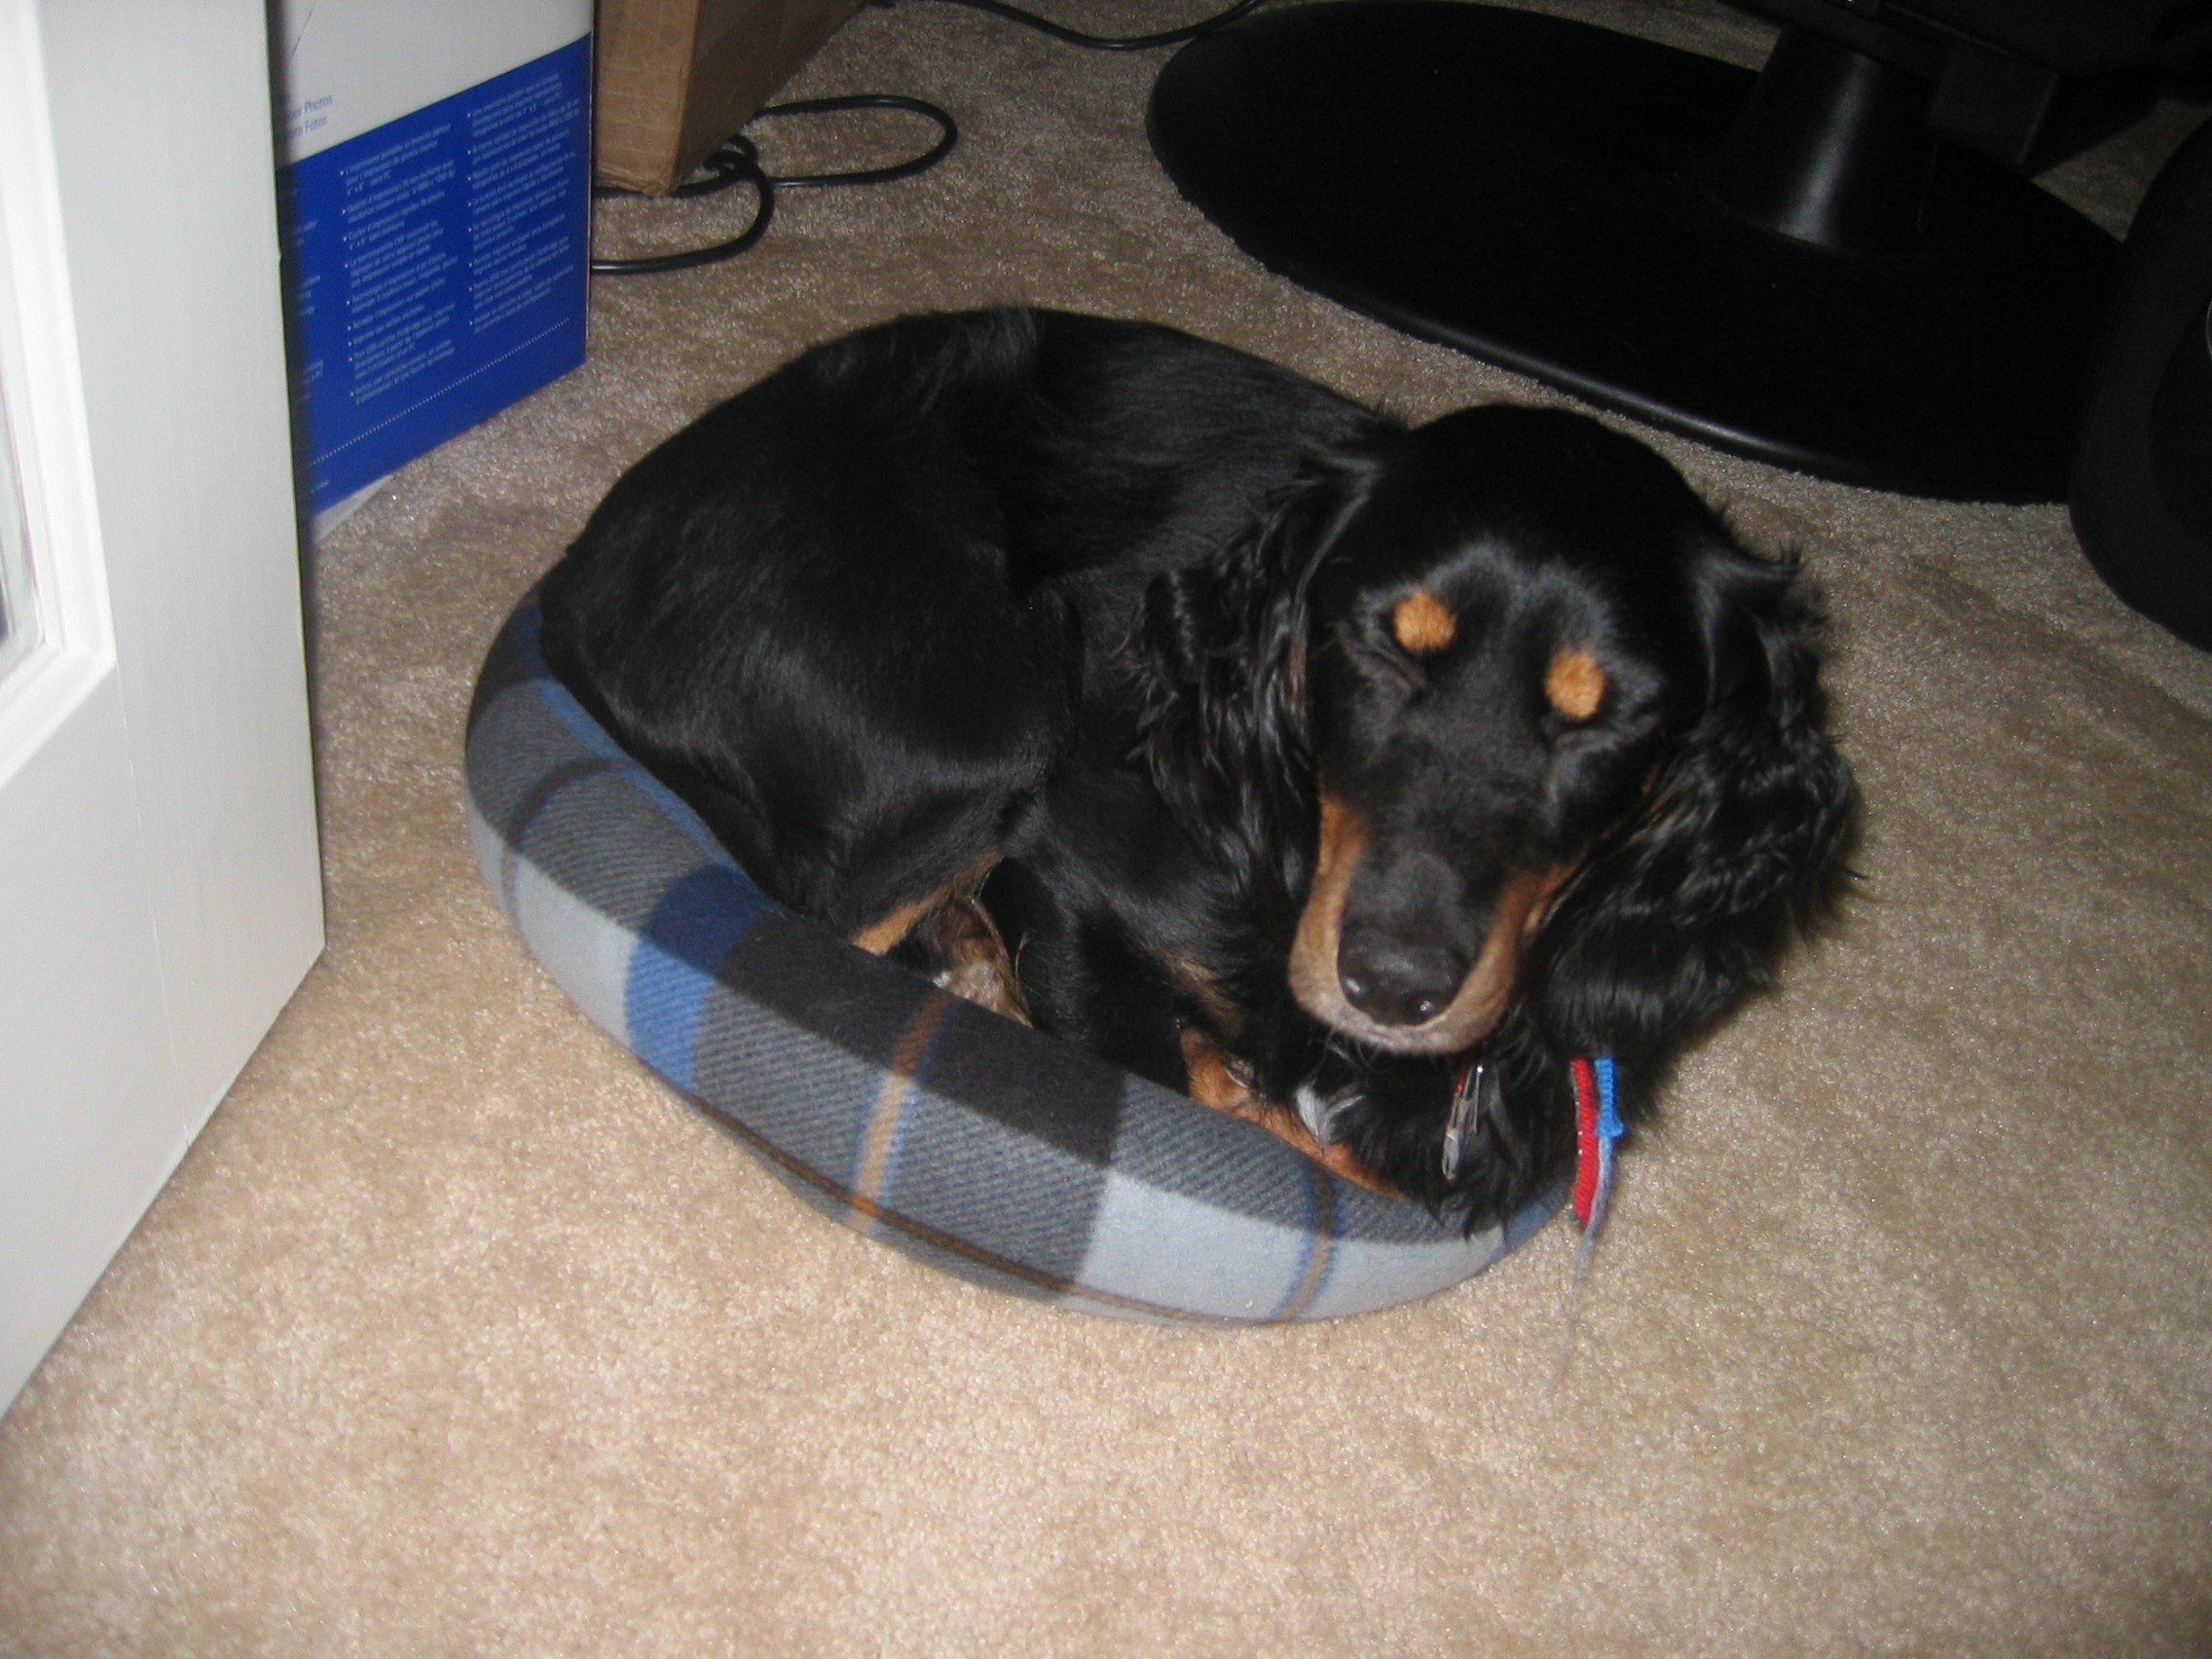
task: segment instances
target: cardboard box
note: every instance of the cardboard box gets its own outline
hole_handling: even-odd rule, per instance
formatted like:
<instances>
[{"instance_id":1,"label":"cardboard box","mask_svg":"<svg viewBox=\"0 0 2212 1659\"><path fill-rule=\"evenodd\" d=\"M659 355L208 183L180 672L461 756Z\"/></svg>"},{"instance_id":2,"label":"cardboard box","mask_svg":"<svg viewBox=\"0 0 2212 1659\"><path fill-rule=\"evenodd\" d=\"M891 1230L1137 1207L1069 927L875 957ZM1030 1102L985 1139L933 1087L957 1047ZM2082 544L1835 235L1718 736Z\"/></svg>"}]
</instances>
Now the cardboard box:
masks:
<instances>
[{"instance_id":1,"label":"cardboard box","mask_svg":"<svg viewBox=\"0 0 2212 1659\"><path fill-rule=\"evenodd\" d=\"M589 234L590 0L279 0L272 18L277 78L279 180L303 509L317 514L583 361Z\"/></svg>"},{"instance_id":2,"label":"cardboard box","mask_svg":"<svg viewBox=\"0 0 2212 1659\"><path fill-rule=\"evenodd\" d=\"M688 176L715 148L743 126L844 20L857 11L864 0L601 0L597 51L596 174L602 183L659 195Z\"/></svg>"}]
</instances>

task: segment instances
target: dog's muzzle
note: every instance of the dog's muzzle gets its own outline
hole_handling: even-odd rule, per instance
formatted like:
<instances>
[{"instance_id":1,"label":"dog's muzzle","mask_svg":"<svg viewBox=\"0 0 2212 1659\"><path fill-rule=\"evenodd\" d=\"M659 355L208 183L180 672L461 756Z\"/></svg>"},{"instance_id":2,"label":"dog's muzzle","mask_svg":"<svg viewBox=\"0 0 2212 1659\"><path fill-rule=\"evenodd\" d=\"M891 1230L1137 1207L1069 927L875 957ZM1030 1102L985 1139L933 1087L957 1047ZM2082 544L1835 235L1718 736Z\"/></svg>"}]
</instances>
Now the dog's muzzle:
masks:
<instances>
[{"instance_id":1,"label":"dog's muzzle","mask_svg":"<svg viewBox=\"0 0 2212 1659\"><path fill-rule=\"evenodd\" d=\"M1398 1053L1439 1054L1464 1051L1493 1031L1511 1001L1524 948L1568 872L1566 867L1513 873L1502 883L1472 956L1432 917L1382 923L1346 916L1346 902L1369 842L1369 830L1357 812L1333 796L1323 796L1315 876L1293 946L1289 978L1295 997L1311 1017L1371 1047Z\"/></svg>"}]
</instances>

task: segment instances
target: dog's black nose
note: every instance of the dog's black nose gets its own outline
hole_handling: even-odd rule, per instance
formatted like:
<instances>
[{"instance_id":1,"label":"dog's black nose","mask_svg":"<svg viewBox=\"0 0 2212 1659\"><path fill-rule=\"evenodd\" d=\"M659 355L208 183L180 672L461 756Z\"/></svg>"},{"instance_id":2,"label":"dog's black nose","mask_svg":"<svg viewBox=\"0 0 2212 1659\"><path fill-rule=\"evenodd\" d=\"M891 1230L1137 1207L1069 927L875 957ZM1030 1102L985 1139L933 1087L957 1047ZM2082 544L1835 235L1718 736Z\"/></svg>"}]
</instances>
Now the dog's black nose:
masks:
<instances>
[{"instance_id":1,"label":"dog's black nose","mask_svg":"<svg viewBox=\"0 0 2212 1659\"><path fill-rule=\"evenodd\" d=\"M1347 929L1341 943L1338 962L1340 982L1346 1000L1361 1013L1386 1025L1420 1026L1443 1013L1457 992L1470 965L1465 957L1450 948L1410 943L1379 929Z\"/></svg>"}]
</instances>

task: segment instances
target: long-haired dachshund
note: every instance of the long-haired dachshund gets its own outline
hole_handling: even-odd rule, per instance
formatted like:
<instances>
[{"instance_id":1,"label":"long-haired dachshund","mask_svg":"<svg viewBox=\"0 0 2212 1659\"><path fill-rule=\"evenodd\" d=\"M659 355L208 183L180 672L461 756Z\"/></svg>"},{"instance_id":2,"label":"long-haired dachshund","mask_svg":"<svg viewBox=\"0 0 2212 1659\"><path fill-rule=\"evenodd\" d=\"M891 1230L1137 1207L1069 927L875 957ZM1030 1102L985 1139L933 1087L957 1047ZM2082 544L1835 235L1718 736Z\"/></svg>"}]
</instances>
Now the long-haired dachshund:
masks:
<instances>
[{"instance_id":1,"label":"long-haired dachshund","mask_svg":"<svg viewBox=\"0 0 2212 1659\"><path fill-rule=\"evenodd\" d=\"M1023 310L899 319L812 350L659 446L616 484L543 590L546 651L557 673L623 744L688 800L766 892L855 940L949 977L1003 959L999 1003L1147 1078L1263 1119L1346 1171L1484 1226L1565 1178L1575 1158L1572 1059L1611 1055L1625 1120L1644 1114L1671 1051L1769 977L1778 952L1834 888L1855 799L1848 770L1822 729L1812 605L1792 567L1750 555L1665 461L1580 415L1520 407L1473 407L1413 429L1262 360L1158 326Z\"/></svg>"}]
</instances>

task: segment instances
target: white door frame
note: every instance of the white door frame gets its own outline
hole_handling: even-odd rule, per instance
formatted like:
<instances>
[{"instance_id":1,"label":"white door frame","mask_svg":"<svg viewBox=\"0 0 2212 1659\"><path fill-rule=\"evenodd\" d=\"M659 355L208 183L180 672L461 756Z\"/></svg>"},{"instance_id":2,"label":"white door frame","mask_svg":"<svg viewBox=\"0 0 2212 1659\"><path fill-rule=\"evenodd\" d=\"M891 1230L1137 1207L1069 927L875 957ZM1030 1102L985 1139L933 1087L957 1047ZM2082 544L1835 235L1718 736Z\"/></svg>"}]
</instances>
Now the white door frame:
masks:
<instances>
[{"instance_id":1,"label":"white door frame","mask_svg":"<svg viewBox=\"0 0 2212 1659\"><path fill-rule=\"evenodd\" d=\"M0 211L5 213L0 347L45 610L55 637L0 688L0 1405L11 1400L189 1145L321 946L321 923L277 264L266 25L262 0L0 0Z\"/></svg>"}]
</instances>

